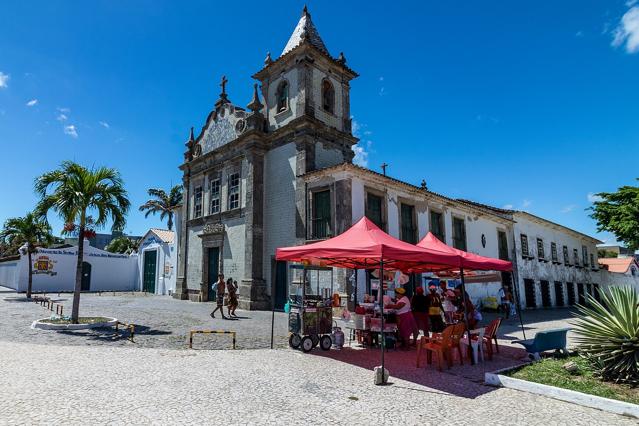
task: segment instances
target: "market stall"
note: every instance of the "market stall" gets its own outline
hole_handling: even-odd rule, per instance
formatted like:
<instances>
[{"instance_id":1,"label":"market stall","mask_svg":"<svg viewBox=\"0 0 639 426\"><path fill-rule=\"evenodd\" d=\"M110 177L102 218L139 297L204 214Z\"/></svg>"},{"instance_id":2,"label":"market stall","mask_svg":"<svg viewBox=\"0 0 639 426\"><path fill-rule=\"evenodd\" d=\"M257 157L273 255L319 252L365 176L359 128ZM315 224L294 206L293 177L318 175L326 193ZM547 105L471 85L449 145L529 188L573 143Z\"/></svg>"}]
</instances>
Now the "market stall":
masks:
<instances>
[{"instance_id":1,"label":"market stall","mask_svg":"<svg viewBox=\"0 0 639 426\"><path fill-rule=\"evenodd\" d=\"M276 259L280 261L298 262L305 266L337 267L355 269L379 269L382 278L385 269L407 271L412 268L437 269L459 265L458 255L445 252L416 246L397 239L385 233L367 218L363 217L355 225L336 237L326 240L301 246L278 248L276 252ZM381 370L381 380L376 381L381 384L385 383L384 355L385 345L384 303L382 297L383 291L379 291L378 303L380 323Z\"/></svg>"}]
</instances>

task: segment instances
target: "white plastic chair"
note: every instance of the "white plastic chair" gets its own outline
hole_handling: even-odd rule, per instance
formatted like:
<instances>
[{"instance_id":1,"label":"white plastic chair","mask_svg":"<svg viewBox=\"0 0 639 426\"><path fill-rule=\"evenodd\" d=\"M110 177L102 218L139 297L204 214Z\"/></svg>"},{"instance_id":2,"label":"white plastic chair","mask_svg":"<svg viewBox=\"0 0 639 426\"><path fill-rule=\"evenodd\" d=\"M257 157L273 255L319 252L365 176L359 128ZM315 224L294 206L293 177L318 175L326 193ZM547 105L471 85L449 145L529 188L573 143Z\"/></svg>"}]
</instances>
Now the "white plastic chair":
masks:
<instances>
[{"instance_id":1,"label":"white plastic chair","mask_svg":"<svg viewBox=\"0 0 639 426\"><path fill-rule=\"evenodd\" d=\"M483 363L484 362L483 339L485 332L485 328L478 328L480 329L471 330L469 334L477 336L479 337L476 339L471 339L471 343L473 351L473 355L475 364L478 364L479 354ZM468 347L468 332L466 336L460 339L460 343Z\"/></svg>"}]
</instances>

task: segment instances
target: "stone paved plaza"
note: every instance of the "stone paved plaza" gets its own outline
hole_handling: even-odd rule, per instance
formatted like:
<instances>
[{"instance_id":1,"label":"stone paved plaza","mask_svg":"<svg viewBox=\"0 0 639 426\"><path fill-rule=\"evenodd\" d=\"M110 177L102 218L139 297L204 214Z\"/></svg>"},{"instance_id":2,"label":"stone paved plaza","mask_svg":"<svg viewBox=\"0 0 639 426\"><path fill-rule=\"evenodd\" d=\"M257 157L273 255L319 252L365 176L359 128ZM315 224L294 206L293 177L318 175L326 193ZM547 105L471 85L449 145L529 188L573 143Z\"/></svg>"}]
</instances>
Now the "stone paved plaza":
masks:
<instances>
[{"instance_id":1,"label":"stone paved plaza","mask_svg":"<svg viewBox=\"0 0 639 426\"><path fill-rule=\"evenodd\" d=\"M212 305L179 301L164 297L136 295L83 295L82 315L110 315L142 325L134 344L106 329L90 333L61 333L29 329L31 320L45 316L45 309L35 303L19 302L23 295L0 293L0 424L235 424L367 424L382 422L386 424L542 424L615 425L636 424L635 420L514 390L488 387L483 384L483 373L521 362L522 351L507 345L507 340L519 337L515 331L516 321L508 321L502 329L502 349L499 356L478 366L458 365L441 373L432 367L416 369L414 351L389 351L386 357L392 384L384 387L373 386L371 367L379 364L379 351L351 348L306 354L288 349L220 350L186 350L186 333L191 327L236 328L241 347L269 347L270 312L243 312L244 320L224 322L207 317ZM546 311L527 314L526 327L531 334L537 329L565 325L569 311ZM231 342L223 337L198 340L198 348L228 348ZM280 313L276 318L278 347L286 346L286 317ZM61 295L65 308L70 307L70 295ZM554 319L546 323L538 321L543 314Z\"/></svg>"}]
</instances>

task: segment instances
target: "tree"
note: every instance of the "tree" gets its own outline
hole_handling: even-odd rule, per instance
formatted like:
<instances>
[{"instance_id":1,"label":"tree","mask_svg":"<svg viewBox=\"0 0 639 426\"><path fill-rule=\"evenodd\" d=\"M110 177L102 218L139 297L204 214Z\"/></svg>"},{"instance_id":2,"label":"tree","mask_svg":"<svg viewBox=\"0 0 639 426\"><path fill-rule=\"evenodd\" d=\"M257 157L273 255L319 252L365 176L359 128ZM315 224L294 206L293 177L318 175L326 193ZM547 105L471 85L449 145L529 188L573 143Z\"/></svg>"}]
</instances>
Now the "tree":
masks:
<instances>
[{"instance_id":1,"label":"tree","mask_svg":"<svg viewBox=\"0 0 639 426\"><path fill-rule=\"evenodd\" d=\"M170 190L168 195L164 190L152 188L148 190L148 195L154 198L149 200L139 207L140 212L146 211L145 218L152 214L160 213L160 219L163 220L167 218L167 224L168 230L172 230L173 226L174 209L178 206L182 204L182 193L183 187L179 185L175 185Z\"/></svg>"},{"instance_id":2,"label":"tree","mask_svg":"<svg viewBox=\"0 0 639 426\"><path fill-rule=\"evenodd\" d=\"M113 239L105 248L106 251L113 253L129 254L137 250L138 245L138 241L132 239L125 236L121 236Z\"/></svg>"},{"instance_id":3,"label":"tree","mask_svg":"<svg viewBox=\"0 0 639 426\"><path fill-rule=\"evenodd\" d=\"M590 216L597 221L597 230L611 232L616 235L617 240L623 242L629 249L634 250L639 249L639 187L629 186L624 186L612 193L601 193L595 194L602 199L594 202L591 208L593 213Z\"/></svg>"},{"instance_id":4,"label":"tree","mask_svg":"<svg viewBox=\"0 0 639 426\"><path fill-rule=\"evenodd\" d=\"M37 248L51 243L53 240L51 233L51 229L47 222L38 217L36 214L30 212L23 217L11 218L7 220L4 225L4 229L0 233L0 239L10 247L22 246L26 245L26 251L28 255L28 285L26 295L27 299L31 299L33 272L32 254L37 252Z\"/></svg>"},{"instance_id":5,"label":"tree","mask_svg":"<svg viewBox=\"0 0 639 426\"><path fill-rule=\"evenodd\" d=\"M74 162L66 161L61 164L59 169L44 174L35 180L35 189L41 198L36 210L45 220L48 212L52 210L65 220L65 232L73 231L77 226L78 236L78 252L74 293L72 309L72 323L78 322L83 260L84 238L95 232L86 226L92 222L95 227L104 227L110 219L112 223L112 230L119 231L124 228L126 221L125 217L129 209L130 205L124 185L119 173L114 169L104 167L88 169ZM90 213L96 213L98 217L91 220Z\"/></svg>"}]
</instances>

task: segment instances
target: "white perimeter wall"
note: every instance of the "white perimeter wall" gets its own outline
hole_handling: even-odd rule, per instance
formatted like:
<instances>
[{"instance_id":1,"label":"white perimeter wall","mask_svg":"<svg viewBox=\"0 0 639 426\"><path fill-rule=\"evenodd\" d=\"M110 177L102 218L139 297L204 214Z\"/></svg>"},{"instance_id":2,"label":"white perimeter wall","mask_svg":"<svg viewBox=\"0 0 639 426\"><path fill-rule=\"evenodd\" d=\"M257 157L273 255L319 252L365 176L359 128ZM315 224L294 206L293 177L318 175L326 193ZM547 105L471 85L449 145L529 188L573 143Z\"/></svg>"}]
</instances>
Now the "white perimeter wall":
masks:
<instances>
[{"instance_id":1,"label":"white perimeter wall","mask_svg":"<svg viewBox=\"0 0 639 426\"><path fill-rule=\"evenodd\" d=\"M110 253L85 245L84 261L92 265L90 291L132 291L138 289L138 264L137 255L127 255ZM40 256L47 256L53 263L52 274L34 273L32 291L37 292L73 291L75 284L77 257L77 246L63 249L41 249L32 256L34 264ZM22 256L20 260L20 268L17 290L22 292L26 291L28 284L28 256Z\"/></svg>"},{"instance_id":2,"label":"white perimeter wall","mask_svg":"<svg viewBox=\"0 0 639 426\"><path fill-rule=\"evenodd\" d=\"M0 286L17 289L17 280L19 264L20 264L19 260L14 260L0 263Z\"/></svg>"}]
</instances>

